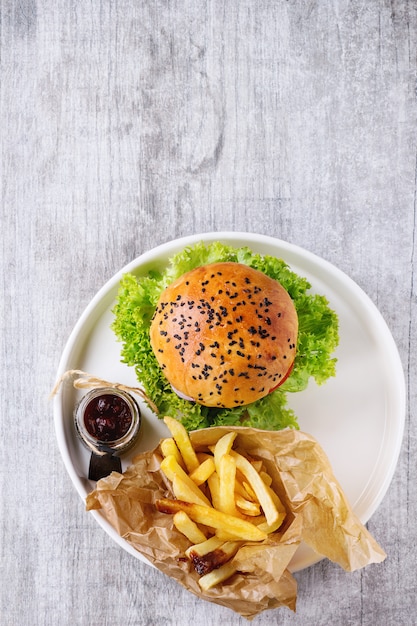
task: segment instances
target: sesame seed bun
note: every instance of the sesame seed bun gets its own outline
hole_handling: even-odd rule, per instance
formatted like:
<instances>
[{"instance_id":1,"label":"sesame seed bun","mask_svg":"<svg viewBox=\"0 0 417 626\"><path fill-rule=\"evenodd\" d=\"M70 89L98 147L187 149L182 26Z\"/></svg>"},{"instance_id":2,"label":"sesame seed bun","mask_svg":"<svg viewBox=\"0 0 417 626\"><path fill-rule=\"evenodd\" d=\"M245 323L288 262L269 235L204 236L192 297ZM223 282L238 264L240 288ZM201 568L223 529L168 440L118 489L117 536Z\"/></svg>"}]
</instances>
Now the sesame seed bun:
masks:
<instances>
[{"instance_id":1,"label":"sesame seed bun","mask_svg":"<svg viewBox=\"0 0 417 626\"><path fill-rule=\"evenodd\" d=\"M204 265L188 272L175 281L161 294L152 322L150 332L151 344L157 360L170 384L180 394L204 406L228 408L249 404L265 396L282 383L291 371L295 356L298 328L298 317L293 303L289 295L279 282L254 269L240 263L227 262Z\"/></svg>"}]
</instances>

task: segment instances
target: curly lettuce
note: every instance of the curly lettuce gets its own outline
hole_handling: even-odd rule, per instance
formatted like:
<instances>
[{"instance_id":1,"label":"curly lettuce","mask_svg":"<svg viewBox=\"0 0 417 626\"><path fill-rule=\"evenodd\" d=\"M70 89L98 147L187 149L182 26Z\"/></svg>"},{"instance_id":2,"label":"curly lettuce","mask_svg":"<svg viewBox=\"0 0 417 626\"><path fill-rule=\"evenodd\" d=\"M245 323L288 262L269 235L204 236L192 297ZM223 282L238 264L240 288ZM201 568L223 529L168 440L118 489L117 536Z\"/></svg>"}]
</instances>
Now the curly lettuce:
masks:
<instances>
[{"instance_id":1,"label":"curly lettuce","mask_svg":"<svg viewBox=\"0 0 417 626\"><path fill-rule=\"evenodd\" d=\"M309 293L311 286L307 279L299 276L281 259L252 252L248 247L235 248L218 242L210 243L199 242L182 250L171 258L169 263L162 271L152 270L145 276L137 276L128 273L122 277L115 306L113 310L114 318L112 328L118 340L122 343L121 361L135 368L136 375L148 396L157 406L161 416L169 415L180 420L189 431L216 425L242 425L271 430L278 430L288 427L299 429L297 417L287 403L287 394L301 391L306 388L311 377L319 386L336 374L336 359L333 354L339 340L337 316L324 296ZM284 384L264 398L243 407L224 409L206 407L180 398L172 389L158 364L151 347L149 331L153 314L162 291L172 282L188 271L204 264L227 261L242 263L261 271L282 284L293 300L298 315L299 327L297 351L292 372Z\"/></svg>"}]
</instances>

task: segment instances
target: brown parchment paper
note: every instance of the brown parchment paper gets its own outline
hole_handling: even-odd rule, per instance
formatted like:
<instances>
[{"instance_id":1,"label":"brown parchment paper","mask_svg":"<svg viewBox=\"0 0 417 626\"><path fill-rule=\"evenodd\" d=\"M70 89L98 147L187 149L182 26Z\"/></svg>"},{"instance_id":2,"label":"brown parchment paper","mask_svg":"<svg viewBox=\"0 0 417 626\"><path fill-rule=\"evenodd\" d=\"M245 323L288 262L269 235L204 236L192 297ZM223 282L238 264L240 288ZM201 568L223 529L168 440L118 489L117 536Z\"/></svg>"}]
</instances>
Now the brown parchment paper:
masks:
<instances>
[{"instance_id":1,"label":"brown parchment paper","mask_svg":"<svg viewBox=\"0 0 417 626\"><path fill-rule=\"evenodd\" d=\"M287 517L280 531L271 534L262 544L244 544L233 559L239 572L223 584L203 593L198 584L198 576L183 554L191 543L173 527L172 516L158 512L153 504L161 497L173 497L170 485L160 470L161 455L160 448L138 455L123 474L113 473L97 483L96 489L87 496L86 510L99 509L120 535L160 570L172 577L194 594L208 601L215 602L231 609L250 620L264 610L285 606L295 611L297 590L296 581L288 570L288 565L301 542L306 543L319 554L332 560L348 571L353 571L369 564L384 561L386 554L353 512L332 470L327 457L317 441L308 434L290 429L272 432L242 427L215 427L192 432L190 437L197 450L204 451L224 434L232 430L237 432L234 448L244 449L249 455L263 459L273 480L272 485L287 509Z\"/></svg>"}]
</instances>

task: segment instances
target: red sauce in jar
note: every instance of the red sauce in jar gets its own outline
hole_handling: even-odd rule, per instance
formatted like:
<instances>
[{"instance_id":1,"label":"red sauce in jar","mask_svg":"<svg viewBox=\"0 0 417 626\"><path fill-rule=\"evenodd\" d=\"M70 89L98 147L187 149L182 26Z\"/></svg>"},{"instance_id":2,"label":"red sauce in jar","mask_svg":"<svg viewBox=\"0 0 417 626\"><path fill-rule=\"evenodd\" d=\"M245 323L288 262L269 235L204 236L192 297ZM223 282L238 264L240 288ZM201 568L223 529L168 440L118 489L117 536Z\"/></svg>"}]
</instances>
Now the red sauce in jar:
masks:
<instances>
[{"instance_id":1,"label":"red sauce in jar","mask_svg":"<svg viewBox=\"0 0 417 626\"><path fill-rule=\"evenodd\" d=\"M120 396L111 394L104 394L94 398L87 404L84 414L84 423L86 428L90 435L102 442L116 441L125 435L128 431L132 423L132 416L131 411L128 405Z\"/></svg>"}]
</instances>

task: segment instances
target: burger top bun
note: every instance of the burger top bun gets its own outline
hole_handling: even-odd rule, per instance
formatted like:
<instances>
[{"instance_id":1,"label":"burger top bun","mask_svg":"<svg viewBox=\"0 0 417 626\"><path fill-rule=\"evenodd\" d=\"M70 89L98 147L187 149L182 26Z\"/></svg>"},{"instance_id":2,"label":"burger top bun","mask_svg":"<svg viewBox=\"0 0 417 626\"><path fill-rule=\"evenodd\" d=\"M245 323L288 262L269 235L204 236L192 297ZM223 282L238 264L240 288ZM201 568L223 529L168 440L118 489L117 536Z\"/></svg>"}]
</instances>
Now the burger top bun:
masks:
<instances>
[{"instance_id":1,"label":"burger top bun","mask_svg":"<svg viewBox=\"0 0 417 626\"><path fill-rule=\"evenodd\" d=\"M152 322L150 332L151 344L156 357L167 379L178 394L205 406L229 408L251 403L267 395L282 382L291 371L296 351L298 319L294 305L287 291L275 280L258 271L239 263L225 262L201 266L183 275L169 286L161 295Z\"/></svg>"}]
</instances>

